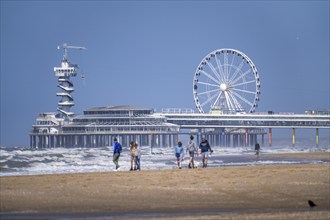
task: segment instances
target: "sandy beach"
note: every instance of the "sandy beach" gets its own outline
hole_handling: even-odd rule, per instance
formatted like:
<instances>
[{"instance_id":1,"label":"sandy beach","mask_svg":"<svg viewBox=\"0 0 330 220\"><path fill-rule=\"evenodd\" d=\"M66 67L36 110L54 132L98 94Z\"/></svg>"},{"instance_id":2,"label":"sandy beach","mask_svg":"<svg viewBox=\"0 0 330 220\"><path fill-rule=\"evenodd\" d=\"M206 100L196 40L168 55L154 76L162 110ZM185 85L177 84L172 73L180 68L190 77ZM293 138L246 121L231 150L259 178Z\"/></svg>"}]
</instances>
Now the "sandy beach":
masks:
<instances>
[{"instance_id":1,"label":"sandy beach","mask_svg":"<svg viewBox=\"0 0 330 220\"><path fill-rule=\"evenodd\" d=\"M1 213L1 219L12 219L16 217L23 217L27 219L44 218L56 219L65 217L94 219L98 217L116 219L330 219L330 164L313 164L269 165L226 167L212 168L155 170L141 171L128 171L93 173L57 174L50 175L16 176L0 177ZM297 154L296 157L301 156L308 158L329 157L329 153ZM318 205L311 211L307 201L312 200Z\"/></svg>"}]
</instances>

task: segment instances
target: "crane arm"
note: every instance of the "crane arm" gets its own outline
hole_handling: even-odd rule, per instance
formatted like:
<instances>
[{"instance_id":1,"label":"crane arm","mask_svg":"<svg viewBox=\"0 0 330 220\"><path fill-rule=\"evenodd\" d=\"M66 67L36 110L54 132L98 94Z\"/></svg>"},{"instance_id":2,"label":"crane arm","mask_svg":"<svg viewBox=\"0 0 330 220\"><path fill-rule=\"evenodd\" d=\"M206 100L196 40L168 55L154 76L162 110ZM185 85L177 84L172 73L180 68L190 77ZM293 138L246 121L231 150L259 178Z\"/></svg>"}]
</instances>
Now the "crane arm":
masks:
<instances>
[{"instance_id":1,"label":"crane arm","mask_svg":"<svg viewBox=\"0 0 330 220\"><path fill-rule=\"evenodd\" d=\"M60 48L64 49L64 55L63 59L66 60L67 60L67 49L74 49L85 50L88 48L77 46L69 45L66 43L63 44L57 47L57 49L62 49Z\"/></svg>"},{"instance_id":2,"label":"crane arm","mask_svg":"<svg viewBox=\"0 0 330 220\"><path fill-rule=\"evenodd\" d=\"M68 46L65 48L73 49L86 50L86 48L85 47L75 46Z\"/></svg>"}]
</instances>

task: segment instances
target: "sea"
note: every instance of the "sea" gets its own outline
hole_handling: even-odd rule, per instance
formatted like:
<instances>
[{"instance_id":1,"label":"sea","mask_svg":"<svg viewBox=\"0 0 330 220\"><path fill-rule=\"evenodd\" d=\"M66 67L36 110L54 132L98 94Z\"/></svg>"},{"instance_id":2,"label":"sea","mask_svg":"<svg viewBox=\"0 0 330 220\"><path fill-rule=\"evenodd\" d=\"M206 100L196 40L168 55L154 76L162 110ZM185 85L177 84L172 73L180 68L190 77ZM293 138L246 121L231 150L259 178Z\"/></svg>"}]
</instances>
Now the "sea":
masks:
<instances>
[{"instance_id":1,"label":"sea","mask_svg":"<svg viewBox=\"0 0 330 220\"><path fill-rule=\"evenodd\" d=\"M114 165L112 161L113 150L112 146L95 148L40 148L38 149L26 147L0 147L0 176L44 175L49 174L82 173L85 172L114 172ZM259 158L254 155L254 147L222 147L212 146L214 152L210 155L208 167L245 166L249 166L279 164L319 164L326 163L330 164L330 158L324 159L280 158L262 157L262 155L270 154L291 153L316 152L330 152L329 138L320 139L319 146L315 146L315 140L311 139L302 139L293 146L288 139L274 141L272 146L261 146L261 155ZM166 147L158 147L142 146L141 166L141 170L152 170L177 169L177 163L174 154L174 148ZM130 170L130 156L128 147L123 146L123 151L119 160L120 168L120 172ZM183 164L184 168L188 166L189 155L185 154ZM197 166L201 164L201 157L197 156L195 159Z\"/></svg>"}]
</instances>

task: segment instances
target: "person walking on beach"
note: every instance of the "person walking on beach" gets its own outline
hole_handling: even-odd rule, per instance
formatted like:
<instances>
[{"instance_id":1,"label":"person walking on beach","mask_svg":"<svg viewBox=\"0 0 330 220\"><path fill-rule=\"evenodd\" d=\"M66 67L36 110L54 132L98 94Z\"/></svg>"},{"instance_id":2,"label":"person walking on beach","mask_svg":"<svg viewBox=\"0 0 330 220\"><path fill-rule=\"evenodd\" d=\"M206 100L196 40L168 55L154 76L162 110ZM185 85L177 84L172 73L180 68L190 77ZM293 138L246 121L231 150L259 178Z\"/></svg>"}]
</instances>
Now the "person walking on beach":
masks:
<instances>
[{"instance_id":1,"label":"person walking on beach","mask_svg":"<svg viewBox=\"0 0 330 220\"><path fill-rule=\"evenodd\" d=\"M118 164L119 159L122 149L122 147L120 143L118 142L117 138L114 138L113 156L113 162L116 166L115 171L117 171L120 169L119 162Z\"/></svg>"},{"instance_id":2,"label":"person walking on beach","mask_svg":"<svg viewBox=\"0 0 330 220\"><path fill-rule=\"evenodd\" d=\"M177 146L175 148L175 155L177 159L177 164L180 170L182 167L182 163L184 154L184 150L182 146L182 142L179 141Z\"/></svg>"},{"instance_id":3,"label":"person walking on beach","mask_svg":"<svg viewBox=\"0 0 330 220\"><path fill-rule=\"evenodd\" d=\"M255 154L258 158L259 156L260 150L260 146L258 142L255 144L255 150L256 152Z\"/></svg>"},{"instance_id":4,"label":"person walking on beach","mask_svg":"<svg viewBox=\"0 0 330 220\"><path fill-rule=\"evenodd\" d=\"M141 150L140 146L136 143L135 142L136 148L135 156L136 170L140 171L140 162L141 154Z\"/></svg>"},{"instance_id":5,"label":"person walking on beach","mask_svg":"<svg viewBox=\"0 0 330 220\"><path fill-rule=\"evenodd\" d=\"M189 160L189 164L188 167L191 168L195 168L194 159L195 153L198 153L198 149L195 142L194 141L194 135L193 137L191 134L190 139L187 145L186 152L189 152L189 156L190 156Z\"/></svg>"},{"instance_id":6,"label":"person walking on beach","mask_svg":"<svg viewBox=\"0 0 330 220\"><path fill-rule=\"evenodd\" d=\"M136 170L135 156L136 152L137 145L132 141L130 143L130 150L131 162L131 166L130 171Z\"/></svg>"},{"instance_id":7,"label":"person walking on beach","mask_svg":"<svg viewBox=\"0 0 330 220\"><path fill-rule=\"evenodd\" d=\"M201 148L201 152L202 158L203 168L206 168L207 166L209 154L208 152L211 151L209 152L213 153L213 151L210 146L208 141L203 137L201 140L201 142L199 146L200 150Z\"/></svg>"}]
</instances>

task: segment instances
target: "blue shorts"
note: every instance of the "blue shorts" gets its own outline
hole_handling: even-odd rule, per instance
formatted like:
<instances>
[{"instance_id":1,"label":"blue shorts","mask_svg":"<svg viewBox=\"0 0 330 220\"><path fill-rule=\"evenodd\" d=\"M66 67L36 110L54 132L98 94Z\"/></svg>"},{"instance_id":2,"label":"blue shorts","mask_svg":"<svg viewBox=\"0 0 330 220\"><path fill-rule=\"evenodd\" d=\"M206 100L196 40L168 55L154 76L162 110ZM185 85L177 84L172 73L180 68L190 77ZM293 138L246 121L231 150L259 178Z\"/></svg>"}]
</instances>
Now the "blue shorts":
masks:
<instances>
[{"instance_id":1,"label":"blue shorts","mask_svg":"<svg viewBox=\"0 0 330 220\"><path fill-rule=\"evenodd\" d=\"M190 157L194 157L195 153L194 151L189 151L189 153Z\"/></svg>"},{"instance_id":2,"label":"blue shorts","mask_svg":"<svg viewBox=\"0 0 330 220\"><path fill-rule=\"evenodd\" d=\"M207 152L202 152L201 154L203 159L204 158L208 158L209 156L208 150Z\"/></svg>"},{"instance_id":3,"label":"blue shorts","mask_svg":"<svg viewBox=\"0 0 330 220\"><path fill-rule=\"evenodd\" d=\"M183 154L177 153L176 152L176 157L178 162L181 162L183 159Z\"/></svg>"}]
</instances>

